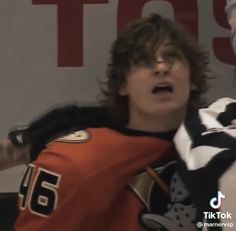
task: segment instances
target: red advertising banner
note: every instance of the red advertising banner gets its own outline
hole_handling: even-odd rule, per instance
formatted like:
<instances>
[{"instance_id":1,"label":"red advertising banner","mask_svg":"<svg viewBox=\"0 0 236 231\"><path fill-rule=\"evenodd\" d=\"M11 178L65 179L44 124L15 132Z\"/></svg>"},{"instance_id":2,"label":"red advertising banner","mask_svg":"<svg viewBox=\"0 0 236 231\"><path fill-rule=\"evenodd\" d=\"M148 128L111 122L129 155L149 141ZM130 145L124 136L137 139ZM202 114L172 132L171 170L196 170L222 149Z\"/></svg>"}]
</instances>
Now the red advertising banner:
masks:
<instances>
[{"instance_id":1,"label":"red advertising banner","mask_svg":"<svg viewBox=\"0 0 236 231\"><path fill-rule=\"evenodd\" d=\"M207 96L210 101L221 97L236 97L236 86L235 67L236 61L231 44L231 34L225 10L226 0L220 0L26 0L14 1L2 0L0 4L0 71L1 81L0 88L1 122L2 120L0 135L5 137L9 129L18 124L24 123L53 107L66 103L77 102L81 104L91 104L96 102L96 98L100 91L99 82L105 75L106 64L109 56L109 49L117 34L128 23L136 18L148 15L155 12L184 24L208 50L214 77L210 82L211 88ZM0 175L0 191L17 191L22 169L3 171Z\"/></svg>"}]
</instances>

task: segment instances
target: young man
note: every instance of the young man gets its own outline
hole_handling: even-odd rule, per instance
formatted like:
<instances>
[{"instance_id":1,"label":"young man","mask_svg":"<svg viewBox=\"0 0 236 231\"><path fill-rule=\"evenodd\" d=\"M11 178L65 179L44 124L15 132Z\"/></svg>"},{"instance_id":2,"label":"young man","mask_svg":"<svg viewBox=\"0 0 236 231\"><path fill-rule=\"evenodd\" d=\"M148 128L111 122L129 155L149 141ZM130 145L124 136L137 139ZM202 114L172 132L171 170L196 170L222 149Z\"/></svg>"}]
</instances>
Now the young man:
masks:
<instances>
[{"instance_id":1,"label":"young man","mask_svg":"<svg viewBox=\"0 0 236 231\"><path fill-rule=\"evenodd\" d=\"M108 110L110 114L109 126L100 128L90 128L72 133L51 142L43 152L29 165L21 184L19 195L20 214L15 225L15 231L34 230L63 230L72 231L76 230L91 231L97 230L116 231L124 230L129 231L143 231L153 228L152 215L155 215L155 230L195 230L195 209L185 188L177 175L175 164L176 156L172 142L173 136L188 112L202 104L202 95L206 89L206 80L208 76L208 59L206 54L180 25L157 15L138 20L128 26L118 37L111 50L111 59L107 71L107 82L102 103Z\"/></svg>"}]
</instances>

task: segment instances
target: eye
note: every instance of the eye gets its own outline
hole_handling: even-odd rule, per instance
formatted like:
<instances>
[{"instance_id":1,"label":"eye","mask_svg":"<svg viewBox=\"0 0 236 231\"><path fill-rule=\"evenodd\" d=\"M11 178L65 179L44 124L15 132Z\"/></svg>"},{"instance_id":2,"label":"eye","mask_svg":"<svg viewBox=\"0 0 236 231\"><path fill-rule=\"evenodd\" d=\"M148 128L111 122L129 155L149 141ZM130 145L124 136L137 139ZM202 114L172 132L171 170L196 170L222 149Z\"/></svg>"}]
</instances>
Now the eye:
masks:
<instances>
[{"instance_id":1,"label":"eye","mask_svg":"<svg viewBox=\"0 0 236 231\"><path fill-rule=\"evenodd\" d=\"M176 51L167 51L163 54L163 58L167 60L180 59L181 57L180 53Z\"/></svg>"}]
</instances>

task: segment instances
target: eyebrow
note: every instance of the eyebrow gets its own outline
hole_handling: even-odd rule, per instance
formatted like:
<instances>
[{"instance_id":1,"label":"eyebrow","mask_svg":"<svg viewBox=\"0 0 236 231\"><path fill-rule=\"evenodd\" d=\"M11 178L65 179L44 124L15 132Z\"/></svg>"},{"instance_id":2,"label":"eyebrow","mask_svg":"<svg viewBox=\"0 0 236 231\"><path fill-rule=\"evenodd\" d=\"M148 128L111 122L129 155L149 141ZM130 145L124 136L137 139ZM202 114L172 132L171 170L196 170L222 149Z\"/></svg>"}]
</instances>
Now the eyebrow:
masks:
<instances>
[{"instance_id":1,"label":"eyebrow","mask_svg":"<svg viewBox=\"0 0 236 231\"><path fill-rule=\"evenodd\" d=\"M159 51L161 51L167 49L173 49L179 51L179 48L172 43L170 42L165 42L167 43L163 43L157 48L156 52Z\"/></svg>"},{"instance_id":2,"label":"eyebrow","mask_svg":"<svg viewBox=\"0 0 236 231\"><path fill-rule=\"evenodd\" d=\"M158 47L158 48L163 47L164 48L168 47L177 48L174 44L173 42L169 41L165 41L161 43L160 43Z\"/></svg>"},{"instance_id":3,"label":"eyebrow","mask_svg":"<svg viewBox=\"0 0 236 231\"><path fill-rule=\"evenodd\" d=\"M172 48L176 48L175 49L177 48L174 44L170 42L165 42L167 43L164 43L160 46L163 46L165 48L170 48L168 47Z\"/></svg>"},{"instance_id":4,"label":"eyebrow","mask_svg":"<svg viewBox=\"0 0 236 231\"><path fill-rule=\"evenodd\" d=\"M172 51L172 50L177 52L178 53L182 56L185 57L183 51L172 42L168 41L164 42L163 42L156 51L155 54L157 54L157 52L162 52L160 53L167 51Z\"/></svg>"},{"instance_id":5,"label":"eyebrow","mask_svg":"<svg viewBox=\"0 0 236 231\"><path fill-rule=\"evenodd\" d=\"M168 46L173 46L173 43L169 41L164 41L166 42L161 43L161 45Z\"/></svg>"}]
</instances>

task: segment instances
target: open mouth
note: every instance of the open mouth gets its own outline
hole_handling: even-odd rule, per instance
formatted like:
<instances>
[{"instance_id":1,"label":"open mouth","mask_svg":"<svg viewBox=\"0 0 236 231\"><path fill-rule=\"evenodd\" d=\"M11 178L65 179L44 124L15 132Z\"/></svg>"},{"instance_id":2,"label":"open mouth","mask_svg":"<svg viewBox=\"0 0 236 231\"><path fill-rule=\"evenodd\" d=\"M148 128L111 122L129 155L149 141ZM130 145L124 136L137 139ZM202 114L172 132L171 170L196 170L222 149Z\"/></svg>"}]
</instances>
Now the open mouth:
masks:
<instances>
[{"instance_id":1,"label":"open mouth","mask_svg":"<svg viewBox=\"0 0 236 231\"><path fill-rule=\"evenodd\" d=\"M173 87L169 85L159 85L155 86L152 90L152 94L159 94L172 93L173 91Z\"/></svg>"}]
</instances>

